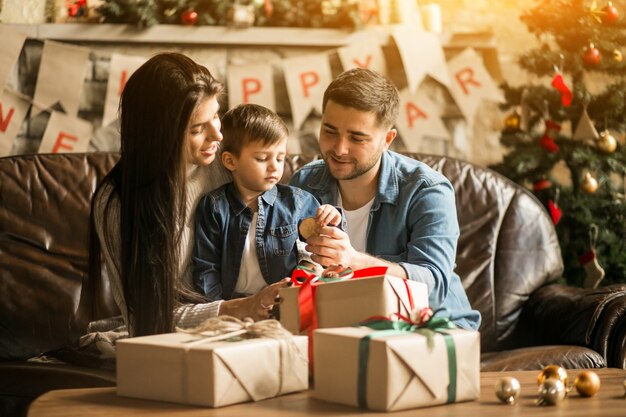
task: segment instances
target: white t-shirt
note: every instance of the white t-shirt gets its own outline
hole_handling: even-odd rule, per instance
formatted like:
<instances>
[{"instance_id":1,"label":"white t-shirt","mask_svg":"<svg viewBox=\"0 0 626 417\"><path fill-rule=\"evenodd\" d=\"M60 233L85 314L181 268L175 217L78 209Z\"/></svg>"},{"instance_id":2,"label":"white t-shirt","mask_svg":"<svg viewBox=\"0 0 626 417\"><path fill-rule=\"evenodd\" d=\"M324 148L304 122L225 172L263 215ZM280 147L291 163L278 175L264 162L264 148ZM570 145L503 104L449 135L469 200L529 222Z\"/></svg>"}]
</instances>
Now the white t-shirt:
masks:
<instances>
[{"instance_id":1,"label":"white t-shirt","mask_svg":"<svg viewBox=\"0 0 626 417\"><path fill-rule=\"evenodd\" d=\"M350 239L351 244L354 249L360 252L366 252L367 240L367 229L369 218L369 214L374 201L375 196L367 203L358 209L349 211L344 208L344 212L346 219L347 229L347 233ZM340 193L338 193L338 202L339 206L343 207Z\"/></svg>"},{"instance_id":2,"label":"white t-shirt","mask_svg":"<svg viewBox=\"0 0 626 417\"><path fill-rule=\"evenodd\" d=\"M260 269L256 248L255 239L256 228L258 217L257 212L254 212L244 245L241 262L241 266L234 291L239 294L248 295L256 294L267 285Z\"/></svg>"}]
</instances>

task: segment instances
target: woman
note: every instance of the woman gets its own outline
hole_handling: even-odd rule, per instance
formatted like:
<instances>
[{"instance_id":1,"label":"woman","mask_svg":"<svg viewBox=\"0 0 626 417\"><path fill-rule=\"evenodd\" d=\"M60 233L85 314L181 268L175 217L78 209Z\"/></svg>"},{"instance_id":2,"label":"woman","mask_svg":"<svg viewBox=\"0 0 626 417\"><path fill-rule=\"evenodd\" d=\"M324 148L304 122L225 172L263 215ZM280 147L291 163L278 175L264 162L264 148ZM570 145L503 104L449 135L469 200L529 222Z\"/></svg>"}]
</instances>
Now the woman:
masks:
<instances>
[{"instance_id":1,"label":"woman","mask_svg":"<svg viewBox=\"0 0 626 417\"><path fill-rule=\"evenodd\" d=\"M155 56L142 65L129 79L123 91L120 104L121 158L96 189L91 210L90 277L92 288L100 288L102 260L110 281L113 297L121 311L131 337L173 331L175 327L193 327L209 317L222 314L259 319L268 317L267 305L273 304L279 288L286 285L285 280L268 287L257 294L246 298L208 303L191 286L191 254L193 243L193 217L199 197L230 179L219 164L213 164L221 140L218 98L224 87L205 68L184 55L173 53L164 53Z\"/></svg>"}]
</instances>

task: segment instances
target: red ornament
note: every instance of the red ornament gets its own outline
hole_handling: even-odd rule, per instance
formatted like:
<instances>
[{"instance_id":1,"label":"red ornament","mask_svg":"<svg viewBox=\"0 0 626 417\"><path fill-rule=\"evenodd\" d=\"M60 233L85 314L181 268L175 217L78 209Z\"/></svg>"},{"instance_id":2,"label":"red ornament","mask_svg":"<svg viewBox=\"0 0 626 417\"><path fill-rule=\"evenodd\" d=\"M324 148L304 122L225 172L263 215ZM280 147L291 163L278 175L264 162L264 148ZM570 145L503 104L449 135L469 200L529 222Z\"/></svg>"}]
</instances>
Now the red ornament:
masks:
<instances>
[{"instance_id":1,"label":"red ornament","mask_svg":"<svg viewBox=\"0 0 626 417\"><path fill-rule=\"evenodd\" d=\"M533 184L533 189L535 192L545 190L545 189L549 189L552 185L552 184L549 180L545 179L540 179L542 180L539 180Z\"/></svg>"},{"instance_id":2,"label":"red ornament","mask_svg":"<svg viewBox=\"0 0 626 417\"><path fill-rule=\"evenodd\" d=\"M553 77L551 85L557 89L561 95L561 101L563 106L568 107L572 104L573 94L566 84L563 78L562 74L558 73Z\"/></svg>"},{"instance_id":3,"label":"red ornament","mask_svg":"<svg viewBox=\"0 0 626 417\"><path fill-rule=\"evenodd\" d=\"M540 144L543 148L552 153L558 152L559 148L557 144L554 141L561 129L561 126L557 123L550 120L546 120L545 123L546 130L544 134L540 140Z\"/></svg>"},{"instance_id":4,"label":"red ornament","mask_svg":"<svg viewBox=\"0 0 626 417\"><path fill-rule=\"evenodd\" d=\"M618 20L619 16L619 12L617 8L609 1L607 5L602 9L603 13L602 17L602 21L607 24L611 24L614 23Z\"/></svg>"},{"instance_id":5,"label":"red ornament","mask_svg":"<svg viewBox=\"0 0 626 417\"><path fill-rule=\"evenodd\" d=\"M558 206L556 203L549 199L548 203L549 211L554 225L557 225L560 220L562 216L562 211Z\"/></svg>"},{"instance_id":6,"label":"red ornament","mask_svg":"<svg viewBox=\"0 0 626 417\"><path fill-rule=\"evenodd\" d=\"M601 59L601 55L600 51L596 48L595 47L593 42L585 52L583 56L583 60L585 64L589 66L593 66L597 65L600 61Z\"/></svg>"},{"instance_id":7,"label":"red ornament","mask_svg":"<svg viewBox=\"0 0 626 417\"><path fill-rule=\"evenodd\" d=\"M192 10L185 10L181 15L181 22L183 25L187 25L192 26L196 24L198 19L198 14L196 11Z\"/></svg>"}]
</instances>

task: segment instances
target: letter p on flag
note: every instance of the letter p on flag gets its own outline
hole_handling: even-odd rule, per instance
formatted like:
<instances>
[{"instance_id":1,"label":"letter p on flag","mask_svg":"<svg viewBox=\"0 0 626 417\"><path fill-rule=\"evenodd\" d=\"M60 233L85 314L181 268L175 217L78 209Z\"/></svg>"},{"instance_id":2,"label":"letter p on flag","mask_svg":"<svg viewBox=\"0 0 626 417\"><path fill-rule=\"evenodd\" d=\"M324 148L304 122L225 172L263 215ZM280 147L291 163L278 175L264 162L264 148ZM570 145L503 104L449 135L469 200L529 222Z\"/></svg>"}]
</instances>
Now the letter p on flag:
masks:
<instances>
[{"instance_id":1,"label":"letter p on flag","mask_svg":"<svg viewBox=\"0 0 626 417\"><path fill-rule=\"evenodd\" d=\"M260 80L256 78L242 78L242 87L243 103L246 104L250 103L250 96L258 93L261 91L262 85Z\"/></svg>"},{"instance_id":2,"label":"letter p on flag","mask_svg":"<svg viewBox=\"0 0 626 417\"><path fill-rule=\"evenodd\" d=\"M309 89L313 87L319 83L319 74L314 71L309 71L300 73L300 79L303 93L304 97L309 97Z\"/></svg>"}]
</instances>

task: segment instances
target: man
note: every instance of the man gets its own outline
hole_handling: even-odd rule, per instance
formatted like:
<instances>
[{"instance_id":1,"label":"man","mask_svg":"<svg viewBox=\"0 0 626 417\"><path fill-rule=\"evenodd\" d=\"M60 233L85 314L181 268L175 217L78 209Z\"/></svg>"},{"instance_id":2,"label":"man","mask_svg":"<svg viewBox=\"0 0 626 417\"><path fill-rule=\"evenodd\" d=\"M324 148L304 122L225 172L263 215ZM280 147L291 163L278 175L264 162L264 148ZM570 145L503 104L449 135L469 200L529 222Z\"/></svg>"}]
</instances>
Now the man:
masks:
<instances>
[{"instance_id":1,"label":"man","mask_svg":"<svg viewBox=\"0 0 626 417\"><path fill-rule=\"evenodd\" d=\"M309 191L324 204L333 204L343 208L347 222L347 233L338 228L326 227L320 229L320 234L308 239L306 249L312 253L312 259L323 265L342 265L357 269L384 264L391 275L426 283L429 291L429 304L434 309L445 306L456 324L467 329L477 329L480 323L479 312L472 310L459 278L454 272L456 249L459 232L453 187L445 177L425 164L388 150L398 132L393 128L399 112L399 94L394 85L382 75L368 69L352 69L341 74L329 86L324 94L322 122L319 143L323 159L306 165L293 176L291 184Z\"/></svg>"}]
</instances>

